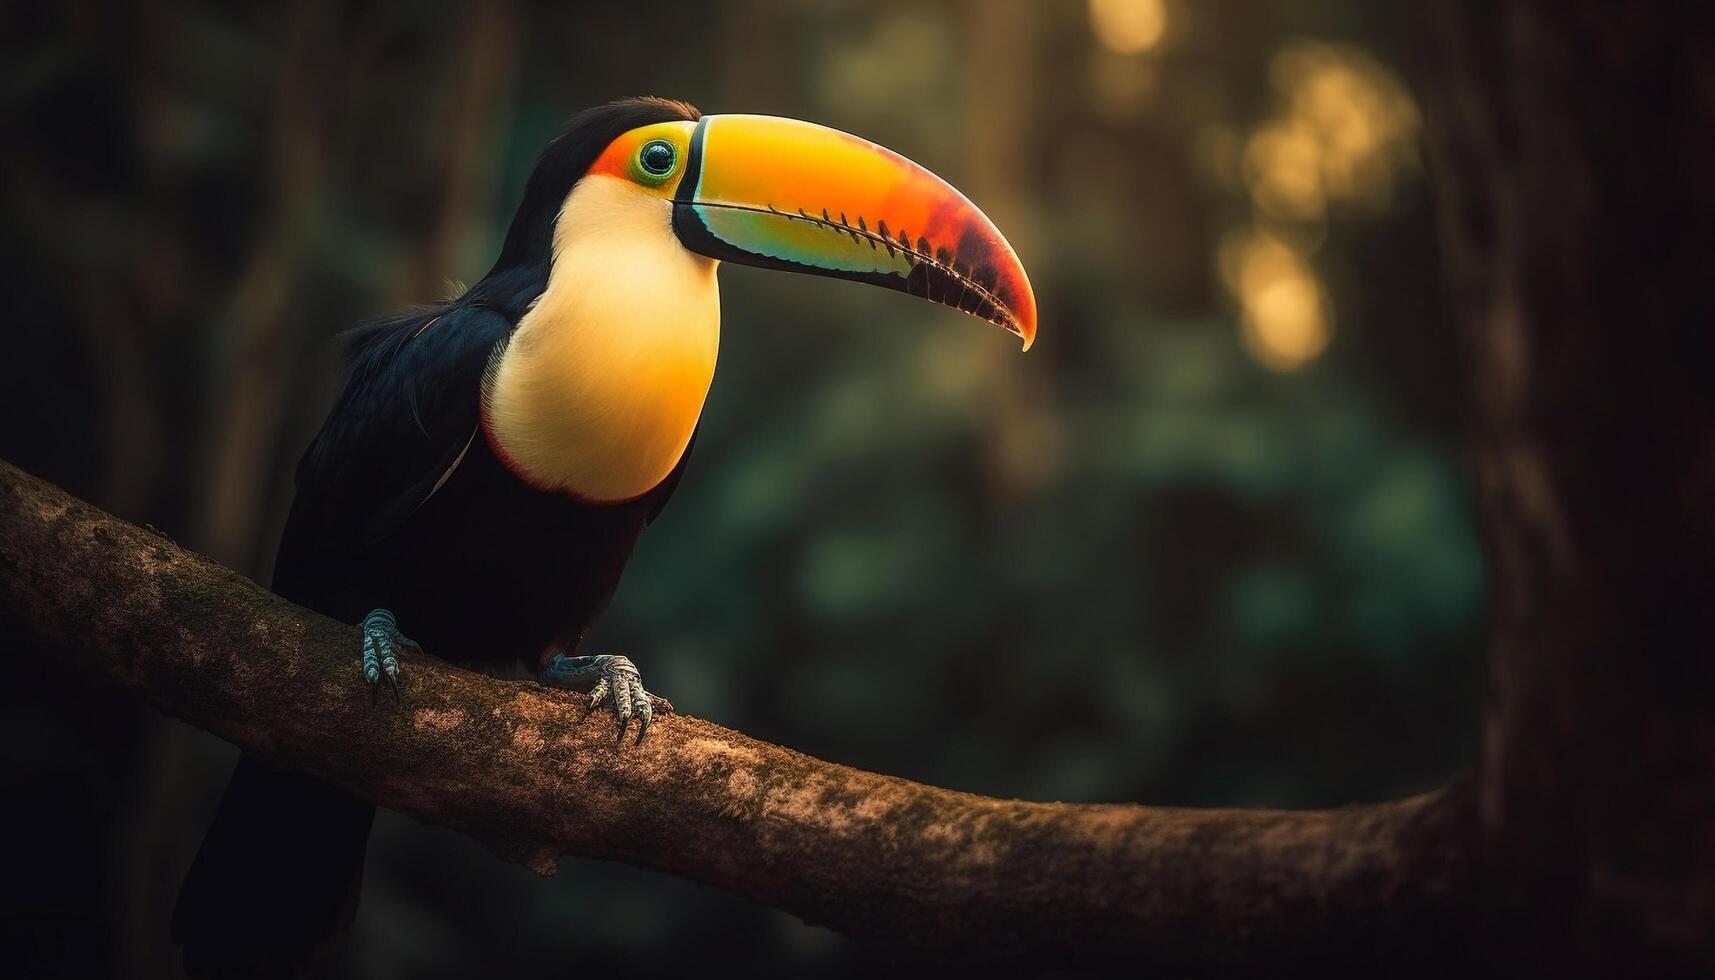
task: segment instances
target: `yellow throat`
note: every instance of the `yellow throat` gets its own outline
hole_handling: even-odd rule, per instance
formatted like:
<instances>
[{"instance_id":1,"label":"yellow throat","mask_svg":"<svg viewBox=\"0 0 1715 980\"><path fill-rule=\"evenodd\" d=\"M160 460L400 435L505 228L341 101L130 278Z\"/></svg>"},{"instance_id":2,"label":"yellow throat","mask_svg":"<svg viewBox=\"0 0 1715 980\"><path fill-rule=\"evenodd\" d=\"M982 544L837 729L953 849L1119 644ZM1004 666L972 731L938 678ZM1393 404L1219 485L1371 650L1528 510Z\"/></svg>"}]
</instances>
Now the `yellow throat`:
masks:
<instances>
[{"instance_id":1,"label":"yellow throat","mask_svg":"<svg viewBox=\"0 0 1715 980\"><path fill-rule=\"evenodd\" d=\"M622 502L655 488L676 467L696 427L714 373L719 341L718 263L685 250L671 230L671 203L615 176L593 174L581 180L567 197L555 227L553 263L546 290L518 325L493 370L484 397L484 428L497 453L517 475L540 489L566 492L596 503Z\"/></svg>"}]
</instances>

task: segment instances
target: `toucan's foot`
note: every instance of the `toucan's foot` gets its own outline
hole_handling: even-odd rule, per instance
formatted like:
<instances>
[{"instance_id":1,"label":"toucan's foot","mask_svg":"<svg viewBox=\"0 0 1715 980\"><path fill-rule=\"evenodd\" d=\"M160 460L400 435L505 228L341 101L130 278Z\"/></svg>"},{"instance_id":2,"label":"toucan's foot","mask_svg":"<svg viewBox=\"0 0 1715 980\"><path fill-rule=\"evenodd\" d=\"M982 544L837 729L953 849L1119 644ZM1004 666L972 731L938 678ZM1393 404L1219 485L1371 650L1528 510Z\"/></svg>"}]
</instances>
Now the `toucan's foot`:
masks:
<instances>
[{"instance_id":1,"label":"toucan's foot","mask_svg":"<svg viewBox=\"0 0 1715 980\"><path fill-rule=\"evenodd\" d=\"M369 613L363 621L362 668L366 682L373 692L377 692L384 681L392 691L396 701L399 695L399 673L398 652L402 647L421 653L421 646L402 634L398 627L394 616L389 610L378 608Z\"/></svg>"},{"instance_id":2,"label":"toucan's foot","mask_svg":"<svg viewBox=\"0 0 1715 980\"><path fill-rule=\"evenodd\" d=\"M577 656L558 654L551 659L540 675L540 682L547 686L589 691L589 702L584 717L605 704L615 713L618 724L617 738L622 739L632 717L638 720L636 742L641 743L655 714L673 712L671 702L647 692L642 683L640 673L634 664L624 655L589 655Z\"/></svg>"}]
</instances>

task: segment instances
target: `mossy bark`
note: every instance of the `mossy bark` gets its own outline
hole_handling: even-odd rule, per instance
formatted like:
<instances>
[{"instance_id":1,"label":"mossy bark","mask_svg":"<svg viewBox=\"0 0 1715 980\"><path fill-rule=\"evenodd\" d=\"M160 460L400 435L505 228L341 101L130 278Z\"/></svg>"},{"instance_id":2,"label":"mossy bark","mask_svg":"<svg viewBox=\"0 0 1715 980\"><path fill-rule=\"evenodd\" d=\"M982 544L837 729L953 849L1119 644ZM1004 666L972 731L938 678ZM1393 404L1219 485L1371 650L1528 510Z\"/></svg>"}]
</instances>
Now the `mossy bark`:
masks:
<instances>
[{"instance_id":1,"label":"mossy bark","mask_svg":"<svg viewBox=\"0 0 1715 980\"><path fill-rule=\"evenodd\" d=\"M659 717L642 746L616 743L611 718L584 715L582 697L524 682L495 679L417 655L403 660L404 697L374 700L358 674L358 631L283 601L233 573L0 462L0 617L30 641L33 656L54 656L86 677L118 684L165 711L281 764L317 775L387 807L470 834L508 858L551 874L561 853L624 861L735 891L860 938L937 955L979 960L1068 964L1119 960L1199 973L1272 974L1287 966L1359 970L1436 950L1460 880L1466 792L1450 790L1392 803L1304 813L1025 802L984 798L830 764L681 714Z\"/></svg>"}]
</instances>

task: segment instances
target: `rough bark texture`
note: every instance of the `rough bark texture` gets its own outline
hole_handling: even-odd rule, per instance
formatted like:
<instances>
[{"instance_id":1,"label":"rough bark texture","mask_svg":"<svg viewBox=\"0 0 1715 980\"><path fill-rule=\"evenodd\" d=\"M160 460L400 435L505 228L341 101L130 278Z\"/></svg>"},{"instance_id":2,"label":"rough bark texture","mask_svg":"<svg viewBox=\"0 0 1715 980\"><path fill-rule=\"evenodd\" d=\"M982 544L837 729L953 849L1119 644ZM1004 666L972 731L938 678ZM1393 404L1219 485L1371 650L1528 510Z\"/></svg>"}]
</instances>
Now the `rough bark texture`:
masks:
<instances>
[{"instance_id":1,"label":"rough bark texture","mask_svg":"<svg viewBox=\"0 0 1715 980\"><path fill-rule=\"evenodd\" d=\"M1479 784L1482 948L1492 960L1581 975L1715 974L1715 621L1715 143L1715 7L1705 3L1462 2L1426 5L1440 35L1437 65L1425 80L1433 168L1447 254L1475 374L1480 431L1475 455L1496 592L1485 747Z\"/></svg>"},{"instance_id":2,"label":"rough bark texture","mask_svg":"<svg viewBox=\"0 0 1715 980\"><path fill-rule=\"evenodd\" d=\"M1409 801L1320 812L1207 811L1015 802L980 798L829 764L680 715L660 720L643 747L615 746L607 720L585 720L575 697L408 657L405 701L372 703L355 674L356 631L276 599L242 578L0 463L0 623L87 676L105 678L214 733L402 811L461 830L544 872L561 852L621 860L731 889L857 936L932 953L1059 964L1114 960L1198 974L1399 973L1715 975L1715 462L1715 7L1455 0L1421 6L1436 42L1434 65L1423 79L1436 198L1478 394L1476 460L1496 592L1484 753L1476 779Z\"/></svg>"},{"instance_id":3,"label":"rough bark texture","mask_svg":"<svg viewBox=\"0 0 1715 980\"><path fill-rule=\"evenodd\" d=\"M1064 964L1116 960L1203 973L1274 975L1288 967L1364 970L1412 953L1431 957L1461 879L1466 791L1453 789L1393 803L1309 813L1030 803L978 797L830 764L680 714L659 718L642 746L615 745L611 718L582 718L582 698L529 683L494 679L422 657L406 658L404 700L374 702L357 674L357 631L279 599L231 572L0 462L0 620L83 674L119 684L162 709L253 751L328 779L390 808L460 830L547 874L562 852L622 861L721 886L861 938L942 955Z\"/></svg>"}]
</instances>

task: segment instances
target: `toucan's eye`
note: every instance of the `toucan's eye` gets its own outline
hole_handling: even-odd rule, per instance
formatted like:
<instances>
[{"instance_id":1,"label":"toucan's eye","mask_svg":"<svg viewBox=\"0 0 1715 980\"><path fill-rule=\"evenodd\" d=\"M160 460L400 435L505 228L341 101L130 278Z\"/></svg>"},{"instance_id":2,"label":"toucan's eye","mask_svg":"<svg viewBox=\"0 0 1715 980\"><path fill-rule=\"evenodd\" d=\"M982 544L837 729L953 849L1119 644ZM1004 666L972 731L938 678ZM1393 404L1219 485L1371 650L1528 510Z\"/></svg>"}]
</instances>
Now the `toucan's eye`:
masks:
<instances>
[{"instance_id":1,"label":"toucan's eye","mask_svg":"<svg viewBox=\"0 0 1715 980\"><path fill-rule=\"evenodd\" d=\"M669 141L656 139L645 143L639 151L637 159L639 169L645 177L655 181L663 180L673 172L676 162L677 152L674 144Z\"/></svg>"}]
</instances>

